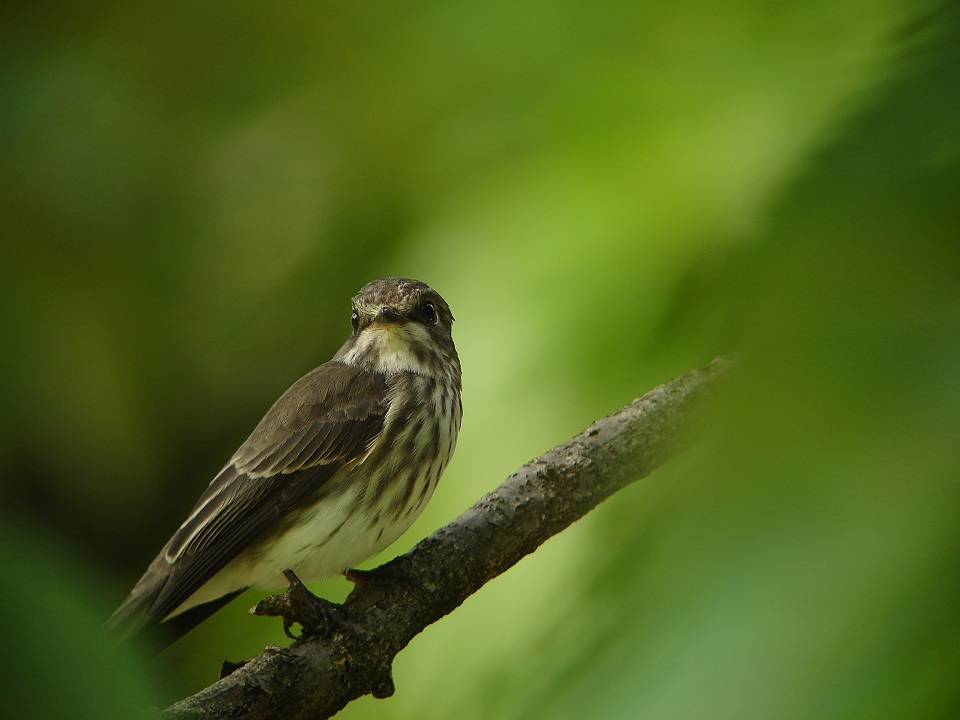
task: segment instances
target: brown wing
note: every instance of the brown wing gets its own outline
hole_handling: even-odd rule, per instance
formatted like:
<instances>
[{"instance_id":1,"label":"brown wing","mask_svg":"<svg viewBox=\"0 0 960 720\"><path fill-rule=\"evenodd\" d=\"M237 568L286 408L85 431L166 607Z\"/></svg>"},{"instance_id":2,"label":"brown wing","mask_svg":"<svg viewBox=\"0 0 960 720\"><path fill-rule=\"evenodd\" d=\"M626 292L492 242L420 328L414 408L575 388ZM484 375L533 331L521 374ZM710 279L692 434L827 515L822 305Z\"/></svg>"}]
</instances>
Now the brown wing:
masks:
<instances>
[{"instance_id":1,"label":"brown wing","mask_svg":"<svg viewBox=\"0 0 960 720\"><path fill-rule=\"evenodd\" d=\"M323 485L340 468L363 457L381 433L388 405L388 392L384 375L367 372L335 361L324 364L299 380L276 402L227 465L205 491L187 521L176 532L155 564L163 558L169 565L169 573L156 592L142 593L154 598L139 626L166 617L216 574L297 501Z\"/></svg>"}]
</instances>

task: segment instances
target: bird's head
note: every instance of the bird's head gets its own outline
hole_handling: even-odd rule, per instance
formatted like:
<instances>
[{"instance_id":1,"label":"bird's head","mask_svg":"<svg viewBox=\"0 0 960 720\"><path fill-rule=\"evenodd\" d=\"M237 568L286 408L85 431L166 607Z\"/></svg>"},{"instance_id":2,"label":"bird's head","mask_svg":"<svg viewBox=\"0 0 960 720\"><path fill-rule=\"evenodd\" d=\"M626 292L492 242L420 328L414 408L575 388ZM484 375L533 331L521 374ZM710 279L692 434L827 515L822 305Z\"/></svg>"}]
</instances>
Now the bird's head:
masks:
<instances>
[{"instance_id":1,"label":"bird's head","mask_svg":"<svg viewBox=\"0 0 960 720\"><path fill-rule=\"evenodd\" d=\"M454 318L448 305L440 295L426 284L417 280L402 278L386 278L367 283L352 300L352 334L334 358L345 363L388 374L405 370L431 376L455 374L459 382L459 362L451 334Z\"/></svg>"}]
</instances>

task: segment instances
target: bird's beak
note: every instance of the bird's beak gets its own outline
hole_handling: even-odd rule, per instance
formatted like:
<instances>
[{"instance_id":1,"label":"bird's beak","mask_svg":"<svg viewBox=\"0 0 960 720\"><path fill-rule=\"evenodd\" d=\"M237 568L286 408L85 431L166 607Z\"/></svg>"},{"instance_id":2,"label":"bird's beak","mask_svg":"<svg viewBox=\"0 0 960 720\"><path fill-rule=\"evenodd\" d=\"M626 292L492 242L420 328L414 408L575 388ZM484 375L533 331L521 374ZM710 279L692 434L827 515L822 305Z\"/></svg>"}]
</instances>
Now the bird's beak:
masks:
<instances>
[{"instance_id":1,"label":"bird's beak","mask_svg":"<svg viewBox=\"0 0 960 720\"><path fill-rule=\"evenodd\" d=\"M387 306L383 306L373 320L373 324L384 326L405 324L409 319L394 308Z\"/></svg>"}]
</instances>

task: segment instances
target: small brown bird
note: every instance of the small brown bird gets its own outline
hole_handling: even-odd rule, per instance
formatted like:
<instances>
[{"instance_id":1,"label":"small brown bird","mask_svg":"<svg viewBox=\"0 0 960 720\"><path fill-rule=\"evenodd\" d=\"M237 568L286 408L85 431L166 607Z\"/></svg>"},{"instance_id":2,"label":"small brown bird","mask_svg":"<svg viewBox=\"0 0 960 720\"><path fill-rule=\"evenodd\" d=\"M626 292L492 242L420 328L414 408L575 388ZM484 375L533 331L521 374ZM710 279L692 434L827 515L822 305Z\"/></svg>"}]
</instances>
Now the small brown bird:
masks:
<instances>
[{"instance_id":1,"label":"small brown bird","mask_svg":"<svg viewBox=\"0 0 960 720\"><path fill-rule=\"evenodd\" d=\"M159 623L169 627L168 641L176 639L250 587L280 588L294 575L307 582L343 571L386 548L410 526L426 505L454 451L461 421L461 368L451 334L453 315L444 299L427 285L413 279L387 278L368 283L352 300L352 334L332 359L301 378L279 398L202 495L194 508L107 623L127 637Z\"/></svg>"}]
</instances>

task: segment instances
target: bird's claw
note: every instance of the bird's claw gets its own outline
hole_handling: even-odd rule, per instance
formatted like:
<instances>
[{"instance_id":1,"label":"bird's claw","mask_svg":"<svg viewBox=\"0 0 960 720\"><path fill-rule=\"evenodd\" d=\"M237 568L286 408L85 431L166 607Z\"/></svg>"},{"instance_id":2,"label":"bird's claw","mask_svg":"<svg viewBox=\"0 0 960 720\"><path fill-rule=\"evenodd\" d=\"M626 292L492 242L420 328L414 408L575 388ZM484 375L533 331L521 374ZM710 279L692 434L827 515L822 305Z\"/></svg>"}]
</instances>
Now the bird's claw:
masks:
<instances>
[{"instance_id":1,"label":"bird's claw","mask_svg":"<svg viewBox=\"0 0 960 720\"><path fill-rule=\"evenodd\" d=\"M324 636L335 630L352 633L353 628L342 615L338 606L311 593L294 573L288 570L283 573L290 583L287 589L281 593L263 599L251 609L251 613L264 616L282 617L284 633L290 638L295 640L299 638L291 632L291 627L295 622L303 628L303 634L312 634Z\"/></svg>"}]
</instances>

